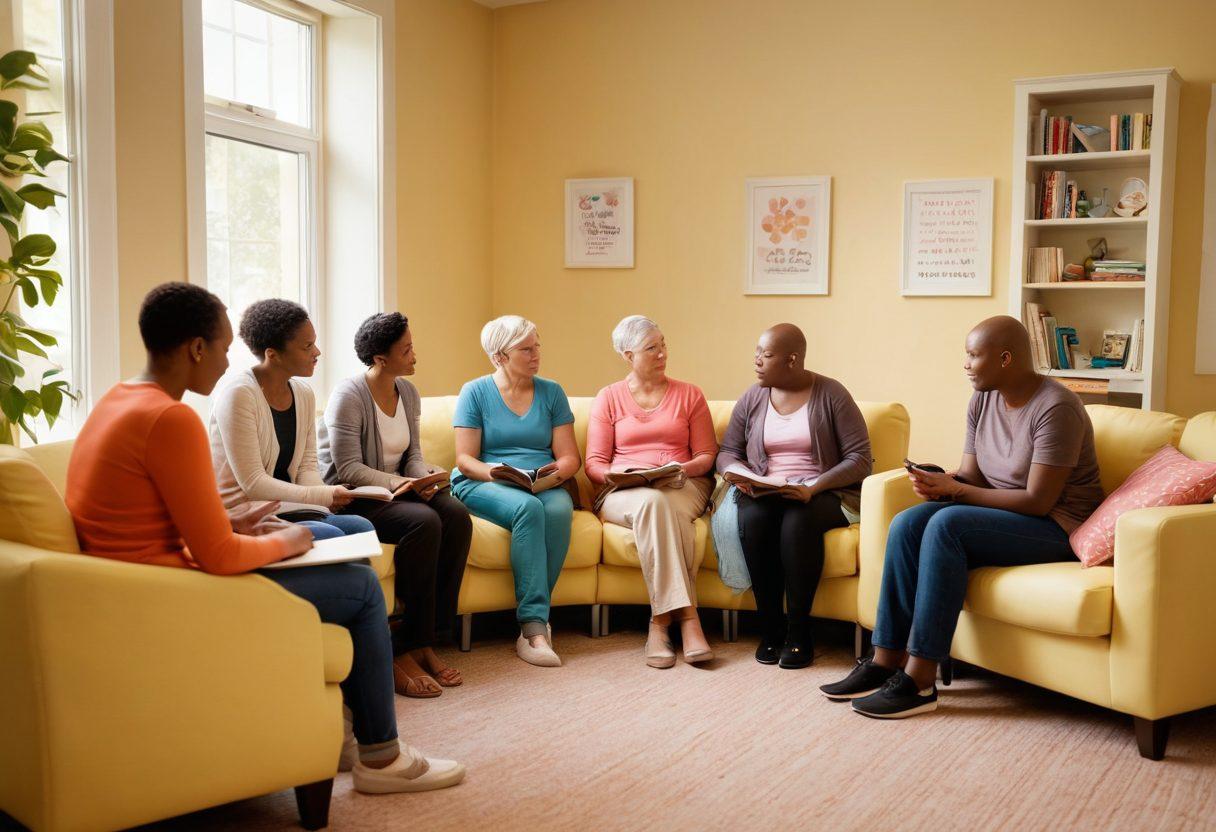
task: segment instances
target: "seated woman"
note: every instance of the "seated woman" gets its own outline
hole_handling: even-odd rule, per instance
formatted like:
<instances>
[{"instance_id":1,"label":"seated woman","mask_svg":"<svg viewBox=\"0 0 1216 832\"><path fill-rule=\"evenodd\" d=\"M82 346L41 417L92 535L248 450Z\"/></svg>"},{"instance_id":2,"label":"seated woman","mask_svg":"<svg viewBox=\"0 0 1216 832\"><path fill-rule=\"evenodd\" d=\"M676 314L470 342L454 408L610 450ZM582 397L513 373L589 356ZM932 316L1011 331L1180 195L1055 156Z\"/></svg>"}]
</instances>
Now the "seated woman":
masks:
<instances>
[{"instance_id":1,"label":"seated woman","mask_svg":"<svg viewBox=\"0 0 1216 832\"><path fill-rule=\"evenodd\" d=\"M395 636L394 674L398 693L415 698L439 697L443 687L460 686L463 676L439 657L433 648L441 637L450 638L472 535L470 516L463 505L446 492L416 491L412 482L443 470L425 463L420 448L419 418L421 407L418 391L404 376L413 375L417 362L407 318L395 312L372 315L361 324L355 335L355 352L369 370L339 383L331 394L321 429L320 456L326 482L385 487L396 495L391 502L357 499L343 510L371 520L382 542L395 544L395 591L403 607L403 625Z\"/></svg>"},{"instance_id":2,"label":"seated woman","mask_svg":"<svg viewBox=\"0 0 1216 832\"><path fill-rule=\"evenodd\" d=\"M215 483L204 425L191 408L180 401L186 390L208 396L228 366L227 352L233 336L223 303L203 288L185 283L166 283L150 291L140 310L139 327L148 355L145 371L133 381L116 384L94 407L75 442L67 474L66 500L85 553L129 562L198 569L217 575L242 574L310 549L312 536L308 529L269 517L274 505L226 514ZM455 785L464 777L464 767L457 762L427 758L398 739L392 684L390 643L383 599L374 571L367 565L349 563L261 573L316 606L322 621L347 627L353 643L353 668L340 688L351 715L339 767L353 770L354 789L371 793L419 791Z\"/></svg>"},{"instance_id":3,"label":"seated woman","mask_svg":"<svg viewBox=\"0 0 1216 832\"><path fill-rule=\"evenodd\" d=\"M840 382L805 369L807 346L803 333L793 324L779 324L761 334L754 361L758 383L746 391L736 403L716 461L719 474L736 465L751 473L805 485L799 497L757 496L750 485L741 483L736 497L740 539L762 625L762 636L754 657L758 662L790 669L808 667L814 660L810 613L824 564L824 534L830 530L848 525L859 508L861 481L871 473L873 462L866 423L851 395Z\"/></svg>"},{"instance_id":4,"label":"seated woman","mask_svg":"<svg viewBox=\"0 0 1216 832\"><path fill-rule=\"evenodd\" d=\"M296 377L312 377L320 352L316 345L317 335L305 309L287 300L271 299L254 302L242 316L238 334L261 363L234 376L214 397L211 420L211 455L222 500L229 511L249 501L277 501L341 509L350 503L353 495L341 486L326 485L318 472L314 421L315 399L311 387ZM362 517L330 513L321 520L302 520L317 540L373 530L372 524Z\"/></svg>"},{"instance_id":5,"label":"seated woman","mask_svg":"<svg viewBox=\"0 0 1216 832\"><path fill-rule=\"evenodd\" d=\"M464 384L459 395L454 416L457 470L453 482L454 493L475 514L511 532L510 555L521 634L516 643L517 654L525 661L538 666L560 666L561 660L552 648L548 623L552 591L560 575L570 542L573 502L567 487L581 465L573 428L574 417L563 389L556 382L539 377L540 344L535 325L519 316L504 316L488 322L481 332L481 344L496 371ZM550 485L534 494L517 487L493 481L491 469L500 464L543 473Z\"/></svg>"},{"instance_id":6,"label":"seated woman","mask_svg":"<svg viewBox=\"0 0 1216 832\"><path fill-rule=\"evenodd\" d=\"M667 631L673 619L680 622L685 660L693 663L711 660L713 655L702 630L695 606L695 583L698 566L693 521L704 513L713 485L712 474L717 447L712 419L704 395L698 387L666 376L667 348L663 334L651 319L635 314L622 320L612 332L613 346L631 367L625 379L600 390L593 402L587 437L586 473L590 482L603 487L610 472L630 468L654 468L678 462L687 478L674 488L637 487L611 491L603 499L599 515L606 522L633 528L643 576L650 596L652 615L645 651L646 663L653 668L670 668L677 659Z\"/></svg>"},{"instance_id":7,"label":"seated woman","mask_svg":"<svg viewBox=\"0 0 1216 832\"><path fill-rule=\"evenodd\" d=\"M820 688L830 700L851 700L855 712L875 718L903 718L937 709L936 673L939 662L947 658L967 589L969 570L985 566L1009 566L1073 560L1068 536L1103 500L1091 421L1078 396L1053 379L1035 373L1028 334L1019 320L1001 315L981 322L967 335L965 369L974 390L969 407L962 465L957 472L939 473L908 467L914 491L927 502L899 513L889 528L873 642L874 657L862 659L844 680Z\"/></svg>"}]
</instances>

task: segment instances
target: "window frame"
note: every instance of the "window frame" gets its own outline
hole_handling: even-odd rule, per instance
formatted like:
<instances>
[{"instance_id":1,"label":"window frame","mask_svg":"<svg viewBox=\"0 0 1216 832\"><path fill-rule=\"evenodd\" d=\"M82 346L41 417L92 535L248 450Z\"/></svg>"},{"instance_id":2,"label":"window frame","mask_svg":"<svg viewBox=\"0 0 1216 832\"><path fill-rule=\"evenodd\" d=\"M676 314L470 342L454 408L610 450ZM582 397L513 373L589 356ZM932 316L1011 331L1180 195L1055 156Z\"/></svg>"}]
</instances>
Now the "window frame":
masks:
<instances>
[{"instance_id":1,"label":"window frame","mask_svg":"<svg viewBox=\"0 0 1216 832\"><path fill-rule=\"evenodd\" d=\"M324 326L322 265L324 261L324 237L321 226L324 210L323 132L321 127L323 44L323 17L319 12L291 3L268 0L235 0L269 13L288 18L309 28L309 90L311 127L304 127L262 115L250 110L242 102L233 102L203 93L203 132L197 138L204 157L206 136L211 136L248 143L299 155L303 158L304 182L300 190L302 203L300 236L303 270L300 301L320 328ZM205 197L203 212L203 243L199 275L207 286ZM198 45L199 68L205 58L200 37ZM194 0L197 5L201 23L201 0ZM205 189L205 171L201 183Z\"/></svg>"}]
</instances>

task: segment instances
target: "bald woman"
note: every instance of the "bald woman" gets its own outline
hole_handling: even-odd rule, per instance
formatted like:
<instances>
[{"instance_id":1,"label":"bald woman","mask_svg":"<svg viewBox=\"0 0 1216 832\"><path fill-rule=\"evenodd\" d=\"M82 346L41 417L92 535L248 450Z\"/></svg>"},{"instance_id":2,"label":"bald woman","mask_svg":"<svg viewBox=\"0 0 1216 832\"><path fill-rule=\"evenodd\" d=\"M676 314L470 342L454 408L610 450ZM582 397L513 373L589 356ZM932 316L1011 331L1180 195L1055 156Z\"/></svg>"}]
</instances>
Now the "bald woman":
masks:
<instances>
[{"instance_id":1,"label":"bald woman","mask_svg":"<svg viewBox=\"0 0 1216 832\"><path fill-rule=\"evenodd\" d=\"M814 656L810 612L824 563L824 533L847 524L859 509L860 484L873 468L867 426L854 400L841 383L806 369L807 343L802 331L788 323L774 326L761 335L753 361L758 382L738 399L716 460L719 473L741 466L755 474L806 485L799 497L754 496L745 483L736 495L740 539L762 625L762 635L754 657L758 662L792 670L810 665Z\"/></svg>"},{"instance_id":2,"label":"bald woman","mask_svg":"<svg viewBox=\"0 0 1216 832\"><path fill-rule=\"evenodd\" d=\"M889 530L875 632L873 657L861 661L843 681L820 688L830 700L852 700L854 711L876 718L902 718L937 709L935 680L938 664L947 657L966 592L969 570L985 566L1013 566L1073 559L1068 536L1103 500L1091 422L1077 395L1054 380L1035 373L1028 333L1017 319L1001 315L982 322L967 335L964 368L974 390L968 412L966 441L960 470L949 475L909 468L914 491L927 502L898 514Z\"/></svg>"}]
</instances>

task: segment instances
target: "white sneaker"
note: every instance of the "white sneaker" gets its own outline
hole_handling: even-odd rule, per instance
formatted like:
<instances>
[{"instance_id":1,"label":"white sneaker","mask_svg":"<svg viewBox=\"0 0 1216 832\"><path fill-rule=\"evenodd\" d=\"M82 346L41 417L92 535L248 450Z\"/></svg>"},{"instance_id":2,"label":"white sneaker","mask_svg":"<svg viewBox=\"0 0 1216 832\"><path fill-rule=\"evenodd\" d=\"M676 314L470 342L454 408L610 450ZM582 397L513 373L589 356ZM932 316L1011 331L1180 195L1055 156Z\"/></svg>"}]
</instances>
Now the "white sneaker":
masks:
<instances>
[{"instance_id":1,"label":"white sneaker","mask_svg":"<svg viewBox=\"0 0 1216 832\"><path fill-rule=\"evenodd\" d=\"M529 640L521 633L516 642L516 652L521 659L533 665L543 667L559 667L562 663L559 657L546 640L539 646L533 647Z\"/></svg>"},{"instance_id":2,"label":"white sneaker","mask_svg":"<svg viewBox=\"0 0 1216 832\"><path fill-rule=\"evenodd\" d=\"M343 772L351 771L358 761L358 744L353 734L353 718L349 709L344 706L344 736L338 764L338 771Z\"/></svg>"},{"instance_id":3,"label":"white sneaker","mask_svg":"<svg viewBox=\"0 0 1216 832\"><path fill-rule=\"evenodd\" d=\"M415 749L403 743L398 758L385 768L371 768L359 762L353 767L353 784L356 791L369 794L380 794L429 791L455 786L464 779L466 768L457 761L425 757Z\"/></svg>"}]
</instances>

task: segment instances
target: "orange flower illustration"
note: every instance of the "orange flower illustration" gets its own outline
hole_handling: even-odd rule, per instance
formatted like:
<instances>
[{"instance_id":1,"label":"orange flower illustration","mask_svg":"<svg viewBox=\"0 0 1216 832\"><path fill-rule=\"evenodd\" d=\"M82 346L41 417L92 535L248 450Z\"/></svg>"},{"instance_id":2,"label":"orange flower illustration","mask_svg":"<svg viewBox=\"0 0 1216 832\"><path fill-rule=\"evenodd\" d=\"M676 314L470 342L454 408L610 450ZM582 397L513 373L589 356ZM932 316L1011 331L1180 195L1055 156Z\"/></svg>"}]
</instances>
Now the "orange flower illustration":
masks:
<instances>
[{"instance_id":1,"label":"orange flower illustration","mask_svg":"<svg viewBox=\"0 0 1216 832\"><path fill-rule=\"evenodd\" d=\"M768 204L769 212L762 220L761 227L769 236L769 240L774 244L781 243L785 237L792 236L794 240L801 241L807 237L810 223L810 216L799 212L805 210L807 204L805 199L800 198L795 201L792 208L788 199L783 197L770 199Z\"/></svg>"},{"instance_id":2,"label":"orange flower illustration","mask_svg":"<svg viewBox=\"0 0 1216 832\"><path fill-rule=\"evenodd\" d=\"M609 206L614 207L618 205L618 195L617 191L613 190L604 192L605 203Z\"/></svg>"}]
</instances>

